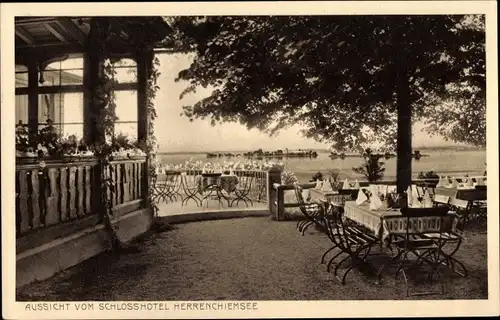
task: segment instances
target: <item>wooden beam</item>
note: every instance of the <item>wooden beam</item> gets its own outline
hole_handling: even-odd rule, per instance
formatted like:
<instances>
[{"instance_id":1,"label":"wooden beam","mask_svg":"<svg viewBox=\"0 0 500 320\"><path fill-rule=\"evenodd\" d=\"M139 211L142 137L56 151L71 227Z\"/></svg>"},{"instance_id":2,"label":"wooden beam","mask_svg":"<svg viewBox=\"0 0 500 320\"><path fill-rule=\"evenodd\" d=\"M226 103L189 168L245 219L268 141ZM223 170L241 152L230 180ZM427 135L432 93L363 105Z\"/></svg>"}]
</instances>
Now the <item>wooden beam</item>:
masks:
<instances>
[{"instance_id":1,"label":"wooden beam","mask_svg":"<svg viewBox=\"0 0 500 320\"><path fill-rule=\"evenodd\" d=\"M16 18L15 19L15 26L32 25L40 24L41 23L52 22L56 21L56 17L18 17Z\"/></svg>"},{"instance_id":2,"label":"wooden beam","mask_svg":"<svg viewBox=\"0 0 500 320\"><path fill-rule=\"evenodd\" d=\"M27 30L20 26L16 26L15 29L15 34L25 42L29 45L35 45L36 42L35 39Z\"/></svg>"},{"instance_id":3,"label":"wooden beam","mask_svg":"<svg viewBox=\"0 0 500 320\"><path fill-rule=\"evenodd\" d=\"M61 17L57 19L57 23L63 28L73 37L81 44L84 45L86 44L86 36L83 31L79 28L77 26L70 18L66 17Z\"/></svg>"},{"instance_id":4,"label":"wooden beam","mask_svg":"<svg viewBox=\"0 0 500 320\"><path fill-rule=\"evenodd\" d=\"M44 23L44 27L52 34L61 41L61 42L66 43L70 42L63 34L60 30L56 30L56 24L52 25L49 23Z\"/></svg>"}]
</instances>

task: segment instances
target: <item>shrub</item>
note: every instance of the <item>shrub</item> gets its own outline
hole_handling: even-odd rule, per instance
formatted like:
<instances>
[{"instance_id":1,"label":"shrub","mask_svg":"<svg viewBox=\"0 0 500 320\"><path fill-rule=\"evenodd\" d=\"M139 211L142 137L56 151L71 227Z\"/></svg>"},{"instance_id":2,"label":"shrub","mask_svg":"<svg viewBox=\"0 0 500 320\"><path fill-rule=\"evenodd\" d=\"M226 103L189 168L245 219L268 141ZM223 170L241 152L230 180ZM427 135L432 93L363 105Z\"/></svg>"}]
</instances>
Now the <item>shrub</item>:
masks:
<instances>
[{"instance_id":1,"label":"shrub","mask_svg":"<svg viewBox=\"0 0 500 320\"><path fill-rule=\"evenodd\" d=\"M423 179L421 180L430 179L437 179L441 178L439 176L436 172L432 171L427 171L429 172L420 172L418 175L418 179Z\"/></svg>"},{"instance_id":2,"label":"shrub","mask_svg":"<svg viewBox=\"0 0 500 320\"><path fill-rule=\"evenodd\" d=\"M319 172L315 173L312 177L310 181L313 182L317 181L318 180L323 181L323 176L322 172Z\"/></svg>"},{"instance_id":3,"label":"shrub","mask_svg":"<svg viewBox=\"0 0 500 320\"><path fill-rule=\"evenodd\" d=\"M293 184L298 182L298 180L293 172L286 169L284 169L281 174L281 184L286 185L288 185Z\"/></svg>"},{"instance_id":4,"label":"shrub","mask_svg":"<svg viewBox=\"0 0 500 320\"><path fill-rule=\"evenodd\" d=\"M382 180L384 176L385 168L383 167L385 163L379 160L384 157L384 155L378 154L374 154L370 148L367 148L362 155L363 155L364 163L361 167L354 167L353 170L356 173L361 174L370 182Z\"/></svg>"}]
</instances>

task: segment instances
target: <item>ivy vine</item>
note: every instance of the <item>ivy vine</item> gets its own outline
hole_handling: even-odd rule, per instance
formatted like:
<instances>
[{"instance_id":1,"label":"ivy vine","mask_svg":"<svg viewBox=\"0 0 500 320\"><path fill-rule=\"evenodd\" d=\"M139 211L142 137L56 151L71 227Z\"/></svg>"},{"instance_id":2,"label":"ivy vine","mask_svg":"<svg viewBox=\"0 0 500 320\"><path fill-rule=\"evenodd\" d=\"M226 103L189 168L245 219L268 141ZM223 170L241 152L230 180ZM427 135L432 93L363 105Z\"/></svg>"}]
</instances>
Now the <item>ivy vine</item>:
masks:
<instances>
[{"instance_id":1,"label":"ivy vine","mask_svg":"<svg viewBox=\"0 0 500 320\"><path fill-rule=\"evenodd\" d=\"M103 139L97 148L97 156L99 160L100 182L100 187L101 203L103 207L103 222L107 231L110 235L113 250L120 249L122 244L117 235L117 231L118 225L112 223L111 218L113 215L112 207L113 207L111 200L116 191L116 185L111 176L110 172L111 168L112 142L114 138L114 128L115 124L118 119L116 115L116 95L114 90L116 82L116 71L110 59L106 59L102 66L102 80L100 84L97 88L98 92L97 96L101 105L97 127L98 132L102 135Z\"/></svg>"},{"instance_id":2,"label":"ivy vine","mask_svg":"<svg viewBox=\"0 0 500 320\"><path fill-rule=\"evenodd\" d=\"M157 117L154 101L156 97L156 93L159 88L158 83L158 79L161 73L159 72L160 62L158 57L154 56L148 75L148 82L146 95L147 99L146 105L147 109L148 125L148 137L145 148L142 149L147 155L148 173L149 177L148 194L148 205L151 209L155 217L157 217L158 207L154 198L154 183L156 179L156 174L157 170L156 165L156 155L158 146L155 134L154 122Z\"/></svg>"}]
</instances>

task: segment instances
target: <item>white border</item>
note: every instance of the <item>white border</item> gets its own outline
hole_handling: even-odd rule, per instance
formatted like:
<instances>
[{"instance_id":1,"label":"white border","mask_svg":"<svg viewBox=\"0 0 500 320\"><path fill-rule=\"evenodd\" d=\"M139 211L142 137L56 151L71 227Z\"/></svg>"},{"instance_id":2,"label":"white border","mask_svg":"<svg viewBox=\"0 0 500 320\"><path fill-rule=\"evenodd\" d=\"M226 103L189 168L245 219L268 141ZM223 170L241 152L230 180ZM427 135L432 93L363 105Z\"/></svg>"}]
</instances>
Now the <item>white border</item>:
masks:
<instances>
[{"instance_id":1,"label":"white border","mask_svg":"<svg viewBox=\"0 0 500 320\"><path fill-rule=\"evenodd\" d=\"M1 80L2 188L2 297L4 317L29 319L42 318L66 319L71 318L192 318L215 317L236 318L281 317L351 317L440 316L499 315L499 258L498 254L499 234L498 180L498 129L497 18L496 1L364 1L320 2L310 1L305 2L266 2L182 3L35 3L1 4ZM13 107L14 103L14 16L27 15L61 15L89 16L94 15L253 15L273 14L277 15L328 14L449 14L486 13L487 75L487 167L489 178L489 189L488 244L489 300L408 301L258 301L258 310L246 312L229 310L209 313L205 311L143 311L139 312L115 311L90 312L60 311L29 312L24 310L25 303L15 302L15 227L14 187L14 150L13 146L14 134L11 125L14 121ZM76 303L71 303L71 310L75 310Z\"/></svg>"}]
</instances>

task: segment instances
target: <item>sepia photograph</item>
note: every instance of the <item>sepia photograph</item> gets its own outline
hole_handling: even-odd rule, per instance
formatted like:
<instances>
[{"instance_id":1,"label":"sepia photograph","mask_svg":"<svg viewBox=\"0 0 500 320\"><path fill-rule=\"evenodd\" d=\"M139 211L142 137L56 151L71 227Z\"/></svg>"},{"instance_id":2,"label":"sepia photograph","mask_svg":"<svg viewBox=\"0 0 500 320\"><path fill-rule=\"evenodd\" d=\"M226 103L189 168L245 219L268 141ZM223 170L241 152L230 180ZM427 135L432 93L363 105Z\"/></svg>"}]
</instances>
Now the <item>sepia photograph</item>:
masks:
<instances>
[{"instance_id":1,"label":"sepia photograph","mask_svg":"<svg viewBox=\"0 0 500 320\"><path fill-rule=\"evenodd\" d=\"M392 315L406 316L455 314L499 315L498 221L498 110L496 2L486 1L426 2L322 1L304 2L148 3L72 4L2 4L2 271L4 318L128 318L142 316L158 318L297 316L284 309L297 310L299 316L343 316ZM455 306L459 302L477 308L475 312Z\"/></svg>"}]
</instances>

